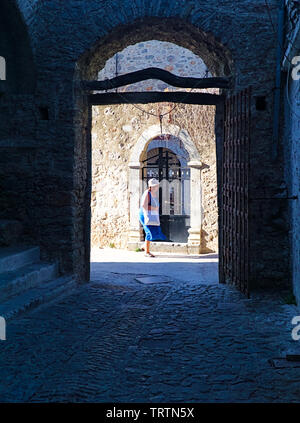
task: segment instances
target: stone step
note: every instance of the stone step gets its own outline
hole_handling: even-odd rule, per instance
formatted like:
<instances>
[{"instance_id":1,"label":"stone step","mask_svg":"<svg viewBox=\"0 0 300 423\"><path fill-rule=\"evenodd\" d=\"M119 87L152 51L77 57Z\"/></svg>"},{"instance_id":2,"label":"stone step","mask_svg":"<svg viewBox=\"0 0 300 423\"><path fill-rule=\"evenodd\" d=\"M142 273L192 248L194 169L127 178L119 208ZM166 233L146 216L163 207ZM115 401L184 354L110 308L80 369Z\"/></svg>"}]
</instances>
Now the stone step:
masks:
<instances>
[{"instance_id":1,"label":"stone step","mask_svg":"<svg viewBox=\"0 0 300 423\"><path fill-rule=\"evenodd\" d=\"M29 264L35 263L40 260L40 251L39 247L35 246L15 246L13 247L6 247L0 248L0 274L5 273L10 271L14 271Z\"/></svg>"},{"instance_id":2,"label":"stone step","mask_svg":"<svg viewBox=\"0 0 300 423\"><path fill-rule=\"evenodd\" d=\"M18 242L23 231L23 227L22 223L16 220L10 220L0 219L0 246L9 246L14 245Z\"/></svg>"},{"instance_id":3,"label":"stone step","mask_svg":"<svg viewBox=\"0 0 300 423\"><path fill-rule=\"evenodd\" d=\"M187 243L167 242L161 242L157 241L157 242L153 241L150 245L150 251L153 252L160 252L175 253L179 253L188 254L189 252ZM139 242L139 248L141 248L144 244L144 242Z\"/></svg>"},{"instance_id":4,"label":"stone step","mask_svg":"<svg viewBox=\"0 0 300 423\"><path fill-rule=\"evenodd\" d=\"M40 262L25 266L16 270L0 274L0 299L1 303L10 297L15 296L31 288L35 287L41 283L49 281L57 278L58 274L58 267L57 263L44 263Z\"/></svg>"},{"instance_id":5,"label":"stone step","mask_svg":"<svg viewBox=\"0 0 300 423\"><path fill-rule=\"evenodd\" d=\"M43 283L34 288L30 289L16 297L8 299L7 301L0 305L0 316L4 317L6 321L16 317L25 312L44 305L49 305L52 301L56 301L73 292L74 289L78 286L74 276L69 274L68 276L64 276L49 282Z\"/></svg>"}]
</instances>

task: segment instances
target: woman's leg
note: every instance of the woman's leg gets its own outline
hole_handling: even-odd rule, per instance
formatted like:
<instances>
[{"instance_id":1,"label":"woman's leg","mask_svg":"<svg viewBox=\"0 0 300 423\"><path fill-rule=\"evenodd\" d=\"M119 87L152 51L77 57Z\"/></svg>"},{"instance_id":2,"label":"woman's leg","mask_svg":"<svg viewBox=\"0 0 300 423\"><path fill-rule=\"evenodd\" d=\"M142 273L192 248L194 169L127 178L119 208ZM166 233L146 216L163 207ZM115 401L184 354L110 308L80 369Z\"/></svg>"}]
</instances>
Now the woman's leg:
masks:
<instances>
[{"instance_id":1,"label":"woman's leg","mask_svg":"<svg viewBox=\"0 0 300 423\"><path fill-rule=\"evenodd\" d=\"M156 257L150 252L150 241L146 240L145 243L146 241L146 250L145 254L147 257L147 255L152 257Z\"/></svg>"},{"instance_id":2,"label":"woman's leg","mask_svg":"<svg viewBox=\"0 0 300 423\"><path fill-rule=\"evenodd\" d=\"M150 241L147 240L145 241L146 245L146 253L150 253Z\"/></svg>"}]
</instances>

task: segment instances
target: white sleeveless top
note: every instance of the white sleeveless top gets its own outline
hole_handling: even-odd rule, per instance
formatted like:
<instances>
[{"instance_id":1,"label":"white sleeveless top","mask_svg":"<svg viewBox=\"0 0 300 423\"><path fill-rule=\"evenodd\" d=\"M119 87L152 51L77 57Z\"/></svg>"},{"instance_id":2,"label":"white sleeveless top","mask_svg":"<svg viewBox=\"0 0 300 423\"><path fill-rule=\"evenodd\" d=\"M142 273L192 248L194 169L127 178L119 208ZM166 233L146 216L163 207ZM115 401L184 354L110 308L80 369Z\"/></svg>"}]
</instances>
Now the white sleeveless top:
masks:
<instances>
[{"instance_id":1,"label":"white sleeveless top","mask_svg":"<svg viewBox=\"0 0 300 423\"><path fill-rule=\"evenodd\" d=\"M150 193L150 205L153 207L159 207L159 203L158 199L153 196L148 190L145 190L141 198L140 206L142 209L144 202L146 196L147 198L148 193ZM150 212L151 214L151 216L157 215L159 216L159 209L157 210L148 210L143 208L144 215L146 215L149 217ZM159 217L158 219L159 222Z\"/></svg>"}]
</instances>

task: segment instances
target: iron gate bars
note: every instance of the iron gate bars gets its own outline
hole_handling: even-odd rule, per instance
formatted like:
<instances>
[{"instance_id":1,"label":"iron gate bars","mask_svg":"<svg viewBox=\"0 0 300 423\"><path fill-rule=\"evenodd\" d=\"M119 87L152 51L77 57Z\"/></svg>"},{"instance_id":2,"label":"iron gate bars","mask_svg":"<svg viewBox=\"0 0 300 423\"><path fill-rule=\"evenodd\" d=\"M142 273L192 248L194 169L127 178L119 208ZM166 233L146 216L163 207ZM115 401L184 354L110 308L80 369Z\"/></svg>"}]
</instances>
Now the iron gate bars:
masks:
<instances>
[{"instance_id":1,"label":"iron gate bars","mask_svg":"<svg viewBox=\"0 0 300 423\"><path fill-rule=\"evenodd\" d=\"M222 233L220 263L220 282L232 284L249 298L250 294L249 285L249 181L250 159L250 136L251 108L251 87L248 88L226 99L224 111L224 132L223 155L222 178L222 202L221 219L222 225L221 229Z\"/></svg>"}]
</instances>

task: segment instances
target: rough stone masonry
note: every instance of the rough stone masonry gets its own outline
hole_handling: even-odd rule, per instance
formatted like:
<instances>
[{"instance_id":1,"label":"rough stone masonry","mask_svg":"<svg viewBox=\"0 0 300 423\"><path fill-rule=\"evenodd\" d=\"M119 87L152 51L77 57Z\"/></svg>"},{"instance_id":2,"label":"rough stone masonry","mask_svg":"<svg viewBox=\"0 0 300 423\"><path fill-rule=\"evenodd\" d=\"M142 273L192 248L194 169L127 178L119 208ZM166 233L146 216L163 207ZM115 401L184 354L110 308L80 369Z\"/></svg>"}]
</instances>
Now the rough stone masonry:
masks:
<instances>
[{"instance_id":1,"label":"rough stone masonry","mask_svg":"<svg viewBox=\"0 0 300 423\"><path fill-rule=\"evenodd\" d=\"M222 0L168 1L100 1L20 0L16 2L5 0L1 2L1 16L7 15L6 31L1 30L1 39L10 33L10 37L5 41L8 54L13 51L17 72L11 73L7 68L8 80L5 94L0 96L0 141L1 149L0 170L1 196L6 205L1 212L2 217L19 219L24 223L27 239L40 245L43 257L59 259L61 273L72 272L81 280L88 278L90 229L89 210L91 181L90 162L91 117L86 98L80 87L81 79L95 79L109 58L129 45L148 40L168 41L186 48L202 58L213 76L232 76L234 83L231 93L252 85L253 89L251 147L250 209L250 278L252 285L270 286L286 284L290 279L288 260L289 256L287 226L288 220L285 202L271 199L282 194L286 185L281 143L277 162L271 162L273 103L273 90L275 78L276 40L263 0L226 1ZM267 109L256 110L256 96L265 96ZM269 0L274 25L277 21L275 0ZM24 22L17 32L13 32L16 18ZM221 142L222 132L221 127L216 132L216 144ZM25 56L24 62L18 58Z\"/></svg>"}]
</instances>

